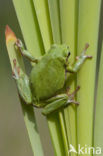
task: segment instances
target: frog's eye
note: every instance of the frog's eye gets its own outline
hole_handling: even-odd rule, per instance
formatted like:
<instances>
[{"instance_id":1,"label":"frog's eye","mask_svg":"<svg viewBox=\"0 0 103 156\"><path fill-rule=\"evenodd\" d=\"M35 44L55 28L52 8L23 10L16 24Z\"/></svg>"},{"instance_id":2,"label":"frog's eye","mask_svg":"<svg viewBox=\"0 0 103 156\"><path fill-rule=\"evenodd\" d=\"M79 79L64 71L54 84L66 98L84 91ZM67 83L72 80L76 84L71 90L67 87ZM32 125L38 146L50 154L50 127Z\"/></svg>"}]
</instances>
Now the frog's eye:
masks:
<instances>
[{"instance_id":1,"label":"frog's eye","mask_svg":"<svg viewBox=\"0 0 103 156\"><path fill-rule=\"evenodd\" d=\"M69 51L68 54L66 57L66 62L68 62L68 60L71 54Z\"/></svg>"},{"instance_id":2,"label":"frog's eye","mask_svg":"<svg viewBox=\"0 0 103 156\"><path fill-rule=\"evenodd\" d=\"M68 58L71 54L69 51L67 56Z\"/></svg>"}]
</instances>

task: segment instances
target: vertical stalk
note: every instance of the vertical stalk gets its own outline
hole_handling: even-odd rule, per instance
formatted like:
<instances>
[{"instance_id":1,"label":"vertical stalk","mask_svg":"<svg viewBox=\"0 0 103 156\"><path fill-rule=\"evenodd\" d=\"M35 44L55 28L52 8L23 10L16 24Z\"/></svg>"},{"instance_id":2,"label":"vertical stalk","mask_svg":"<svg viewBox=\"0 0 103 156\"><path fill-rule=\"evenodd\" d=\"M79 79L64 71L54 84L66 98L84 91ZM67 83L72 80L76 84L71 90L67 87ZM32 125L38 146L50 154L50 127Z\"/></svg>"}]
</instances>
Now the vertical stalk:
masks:
<instances>
[{"instance_id":1,"label":"vertical stalk","mask_svg":"<svg viewBox=\"0 0 103 156\"><path fill-rule=\"evenodd\" d=\"M55 156L59 156L57 155L62 156L68 156L68 148L66 139L64 126L64 122L62 114L62 112L57 112L59 113L55 113L51 115L50 115L47 117L49 129L51 137L54 150L55 154Z\"/></svg>"},{"instance_id":2,"label":"vertical stalk","mask_svg":"<svg viewBox=\"0 0 103 156\"><path fill-rule=\"evenodd\" d=\"M103 123L101 119L103 115L103 42L102 44L101 56L100 63L99 74L98 79L97 92L96 105L95 116L94 131L94 146L95 148L100 147L102 151L103 147ZM103 150L101 154L102 156L103 154Z\"/></svg>"},{"instance_id":3,"label":"vertical stalk","mask_svg":"<svg viewBox=\"0 0 103 156\"><path fill-rule=\"evenodd\" d=\"M63 156L64 155L68 156L68 147L66 133L64 120L63 111L59 111L59 112L54 114L54 115L48 117L48 123L52 139L53 145L54 143L55 155ZM49 10L51 23L53 38L53 42L56 43L60 44L61 42L61 35L60 18L60 9L59 0L52 0L54 1L48 0Z\"/></svg>"},{"instance_id":4,"label":"vertical stalk","mask_svg":"<svg viewBox=\"0 0 103 156\"><path fill-rule=\"evenodd\" d=\"M89 43L90 46L87 51L87 54L93 56L93 59L90 61L86 61L82 68L81 69L78 74L78 80L77 78L78 85L82 86L81 87L80 92L79 90L77 98L80 103L80 105L77 109L77 118L78 142L81 145L79 146L85 147L85 145L91 147L93 142L93 117L94 97L95 82L96 66L97 52L98 34L99 24L100 8L101 0L79 0L79 16L78 35L78 55L80 54L84 47L85 43ZM89 155L92 155L92 151L91 154Z\"/></svg>"},{"instance_id":5,"label":"vertical stalk","mask_svg":"<svg viewBox=\"0 0 103 156\"><path fill-rule=\"evenodd\" d=\"M53 41L52 36L51 26L49 14L48 4L47 0L33 0L34 6L36 13L37 19L39 24L40 30L42 37L45 50L47 52L51 45Z\"/></svg>"},{"instance_id":6,"label":"vertical stalk","mask_svg":"<svg viewBox=\"0 0 103 156\"><path fill-rule=\"evenodd\" d=\"M27 48L31 54L35 57L38 57L42 55L40 54L44 54L44 48L42 40L40 31L36 15L34 7L32 0L13 0L13 2L16 12L17 16L20 26L24 39L25 43L27 47Z\"/></svg>"},{"instance_id":7,"label":"vertical stalk","mask_svg":"<svg viewBox=\"0 0 103 156\"><path fill-rule=\"evenodd\" d=\"M60 0L60 9L61 25L62 39L62 43L64 43L68 45L70 49L71 54L70 59L70 63L73 63L75 61L77 45L77 23L78 7L78 0ZM66 124L67 135L69 143L70 144L72 144L75 148L76 150L77 144L77 137L76 130L77 132L76 117L76 106L72 105L74 106L68 106L64 111L65 120ZM74 82L70 83L70 87L71 91L73 91L75 90L76 82L76 76L72 77L73 81ZM74 155L72 152L71 155L73 154Z\"/></svg>"},{"instance_id":8,"label":"vertical stalk","mask_svg":"<svg viewBox=\"0 0 103 156\"><path fill-rule=\"evenodd\" d=\"M54 43L61 43L61 37L60 22L60 15L59 4L59 0L48 0L48 3L50 16L52 29L53 39Z\"/></svg>"},{"instance_id":9,"label":"vertical stalk","mask_svg":"<svg viewBox=\"0 0 103 156\"><path fill-rule=\"evenodd\" d=\"M31 106L28 107L25 102L24 103L20 97L20 99L21 105L24 117L24 119L27 130L30 140L33 152L34 155L38 156L42 156L44 155L43 152L42 146L41 144L40 137L38 132L37 125L33 109ZM20 74L22 74L22 71L25 72L25 70L22 57L20 53L20 52L17 51L14 47L14 43L15 43L17 39L15 35L7 25L5 33L6 37L6 44L9 57L12 69L12 71L14 67L13 62L13 60L16 59L17 65L18 66L21 68Z\"/></svg>"}]
</instances>

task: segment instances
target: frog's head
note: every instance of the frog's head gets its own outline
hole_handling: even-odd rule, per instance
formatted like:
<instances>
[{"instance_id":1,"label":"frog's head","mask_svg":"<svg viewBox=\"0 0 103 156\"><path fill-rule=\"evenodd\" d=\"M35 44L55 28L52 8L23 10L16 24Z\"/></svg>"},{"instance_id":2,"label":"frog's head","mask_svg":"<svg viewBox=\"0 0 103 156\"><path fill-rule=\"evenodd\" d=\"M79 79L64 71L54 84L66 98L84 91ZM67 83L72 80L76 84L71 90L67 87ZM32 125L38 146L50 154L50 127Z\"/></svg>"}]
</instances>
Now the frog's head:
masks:
<instances>
[{"instance_id":1,"label":"frog's head","mask_svg":"<svg viewBox=\"0 0 103 156\"><path fill-rule=\"evenodd\" d=\"M68 58L70 55L69 47L65 44L56 44L52 45L52 46L50 51L55 53L57 57L58 56L65 58Z\"/></svg>"}]
</instances>

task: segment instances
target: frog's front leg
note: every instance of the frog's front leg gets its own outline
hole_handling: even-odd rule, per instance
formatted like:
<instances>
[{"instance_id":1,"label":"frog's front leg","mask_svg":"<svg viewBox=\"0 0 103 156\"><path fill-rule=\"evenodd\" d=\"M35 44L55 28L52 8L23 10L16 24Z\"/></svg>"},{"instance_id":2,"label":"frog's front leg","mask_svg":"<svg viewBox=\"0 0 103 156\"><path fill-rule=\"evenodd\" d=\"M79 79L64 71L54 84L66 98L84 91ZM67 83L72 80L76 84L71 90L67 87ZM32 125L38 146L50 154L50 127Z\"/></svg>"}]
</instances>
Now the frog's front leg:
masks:
<instances>
[{"instance_id":1,"label":"frog's front leg","mask_svg":"<svg viewBox=\"0 0 103 156\"><path fill-rule=\"evenodd\" d=\"M61 94L51 98L45 102L47 102L47 104L43 109L42 113L44 114L42 115L49 115L49 114L54 112L63 107L65 107L71 104L75 104L78 105L79 103L74 100L74 96L75 94L79 89L79 87L77 87L77 89L71 94L66 93L68 94Z\"/></svg>"},{"instance_id":2,"label":"frog's front leg","mask_svg":"<svg viewBox=\"0 0 103 156\"><path fill-rule=\"evenodd\" d=\"M34 58L27 50L25 50L23 43L22 44L21 40L17 39L16 44L15 42L15 47L17 47L23 56L24 56L30 60L31 62L38 63L38 59Z\"/></svg>"},{"instance_id":3,"label":"frog's front leg","mask_svg":"<svg viewBox=\"0 0 103 156\"><path fill-rule=\"evenodd\" d=\"M32 95L30 87L29 80L28 76L22 71L20 67L17 67L16 63L16 59L14 59L13 62L14 66L13 71L13 78L15 79L17 86L19 94L21 97L26 103L27 104L32 104Z\"/></svg>"},{"instance_id":4,"label":"frog's front leg","mask_svg":"<svg viewBox=\"0 0 103 156\"><path fill-rule=\"evenodd\" d=\"M78 71L83 63L85 62L85 60L93 58L91 57L93 56L89 56L85 54L87 49L88 49L89 45L88 42L85 46L84 50L82 51L81 55L76 57L76 61L73 66L67 65L66 71L69 72L74 73Z\"/></svg>"}]
</instances>

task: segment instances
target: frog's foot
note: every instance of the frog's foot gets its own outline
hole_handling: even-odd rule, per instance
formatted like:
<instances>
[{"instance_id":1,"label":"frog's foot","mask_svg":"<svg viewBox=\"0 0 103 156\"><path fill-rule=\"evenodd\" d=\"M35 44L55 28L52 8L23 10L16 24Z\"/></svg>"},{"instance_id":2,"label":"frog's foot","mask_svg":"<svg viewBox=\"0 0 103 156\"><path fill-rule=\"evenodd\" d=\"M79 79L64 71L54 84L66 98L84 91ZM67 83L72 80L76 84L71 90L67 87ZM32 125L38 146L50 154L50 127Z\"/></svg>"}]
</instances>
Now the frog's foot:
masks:
<instances>
[{"instance_id":1,"label":"frog's foot","mask_svg":"<svg viewBox=\"0 0 103 156\"><path fill-rule=\"evenodd\" d=\"M69 93L70 87L68 91L67 89L67 94L69 98L67 102L67 105L69 103L73 103L79 105L79 102L78 102L74 100L75 96L75 95L78 91L80 88L80 86L77 86L77 87L74 92L73 91L70 95Z\"/></svg>"},{"instance_id":2,"label":"frog's foot","mask_svg":"<svg viewBox=\"0 0 103 156\"><path fill-rule=\"evenodd\" d=\"M21 40L17 39L17 41L15 43L15 48L16 46L19 50L22 56L23 56L23 52L22 52L24 49L23 42L22 44Z\"/></svg>"},{"instance_id":3,"label":"frog's foot","mask_svg":"<svg viewBox=\"0 0 103 156\"><path fill-rule=\"evenodd\" d=\"M32 56L30 52L27 51L24 47L23 42L22 44L21 40L17 39L17 41L15 43L15 47L19 49L19 53L20 52L22 56L24 56L30 60L31 62L38 63L38 59L34 58L34 56Z\"/></svg>"},{"instance_id":4,"label":"frog's foot","mask_svg":"<svg viewBox=\"0 0 103 156\"><path fill-rule=\"evenodd\" d=\"M67 95L72 99L73 99L75 95L80 88L80 86L76 86L78 87L74 90L76 91L73 91L70 95L69 92L70 88L71 87L67 88Z\"/></svg>"},{"instance_id":5,"label":"frog's foot","mask_svg":"<svg viewBox=\"0 0 103 156\"><path fill-rule=\"evenodd\" d=\"M69 105L70 104L72 104L79 105L80 103L74 100L70 99L68 99L67 104L66 102L65 107Z\"/></svg>"},{"instance_id":6,"label":"frog's foot","mask_svg":"<svg viewBox=\"0 0 103 156\"><path fill-rule=\"evenodd\" d=\"M14 66L12 74L14 79L19 79L20 75L20 69L21 68L17 67L17 63L15 58L13 61Z\"/></svg>"},{"instance_id":7,"label":"frog's foot","mask_svg":"<svg viewBox=\"0 0 103 156\"><path fill-rule=\"evenodd\" d=\"M92 59L92 56L90 56L86 55L86 52L89 46L89 45L90 44L86 43L84 48L81 54L81 55L76 57L76 60L78 60L82 57L84 57L86 59Z\"/></svg>"}]
</instances>

